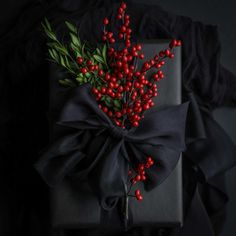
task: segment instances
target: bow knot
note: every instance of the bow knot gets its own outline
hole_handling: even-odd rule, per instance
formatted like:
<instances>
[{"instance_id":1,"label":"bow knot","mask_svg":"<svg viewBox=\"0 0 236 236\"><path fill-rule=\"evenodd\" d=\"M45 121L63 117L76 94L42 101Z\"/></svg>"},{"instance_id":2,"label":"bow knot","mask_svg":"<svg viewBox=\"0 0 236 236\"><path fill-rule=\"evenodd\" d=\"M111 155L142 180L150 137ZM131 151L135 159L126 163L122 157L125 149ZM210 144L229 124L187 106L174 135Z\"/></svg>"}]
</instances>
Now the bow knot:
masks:
<instances>
[{"instance_id":1,"label":"bow knot","mask_svg":"<svg viewBox=\"0 0 236 236\"><path fill-rule=\"evenodd\" d=\"M110 126L109 129L109 133L111 136L112 137L116 139L123 139L125 136L126 138L126 136L128 132L127 130L117 126Z\"/></svg>"}]
</instances>

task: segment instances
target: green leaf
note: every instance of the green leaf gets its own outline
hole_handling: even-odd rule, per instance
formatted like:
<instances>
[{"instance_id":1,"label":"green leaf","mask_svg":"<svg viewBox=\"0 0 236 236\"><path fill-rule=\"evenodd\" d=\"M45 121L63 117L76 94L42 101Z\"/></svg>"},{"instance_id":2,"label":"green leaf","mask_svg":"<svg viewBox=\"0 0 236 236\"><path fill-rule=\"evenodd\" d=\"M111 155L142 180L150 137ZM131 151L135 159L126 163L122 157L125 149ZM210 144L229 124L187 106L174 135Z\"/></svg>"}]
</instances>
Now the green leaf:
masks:
<instances>
[{"instance_id":1,"label":"green leaf","mask_svg":"<svg viewBox=\"0 0 236 236\"><path fill-rule=\"evenodd\" d=\"M77 81L80 83L83 83L84 82L84 78L82 77L77 77L76 80Z\"/></svg>"},{"instance_id":2,"label":"green leaf","mask_svg":"<svg viewBox=\"0 0 236 236\"><path fill-rule=\"evenodd\" d=\"M111 107L112 106L111 103L106 100L105 99L105 103L107 107Z\"/></svg>"},{"instance_id":3,"label":"green leaf","mask_svg":"<svg viewBox=\"0 0 236 236\"><path fill-rule=\"evenodd\" d=\"M105 43L102 50L102 55L104 59L105 61L106 59L107 47Z\"/></svg>"},{"instance_id":4,"label":"green leaf","mask_svg":"<svg viewBox=\"0 0 236 236\"><path fill-rule=\"evenodd\" d=\"M54 57L53 53L51 49L48 49L49 55L50 55L53 60L54 58Z\"/></svg>"},{"instance_id":5,"label":"green leaf","mask_svg":"<svg viewBox=\"0 0 236 236\"><path fill-rule=\"evenodd\" d=\"M72 33L70 33L70 36L72 41L74 45L79 47L80 49L81 46L81 44L80 40L77 36Z\"/></svg>"},{"instance_id":6,"label":"green leaf","mask_svg":"<svg viewBox=\"0 0 236 236\"><path fill-rule=\"evenodd\" d=\"M93 56L97 62L102 63L104 63L104 61L102 57L98 55L93 55Z\"/></svg>"},{"instance_id":7,"label":"green leaf","mask_svg":"<svg viewBox=\"0 0 236 236\"><path fill-rule=\"evenodd\" d=\"M81 51L82 57L83 57L87 56L85 54L85 44L83 44L82 47Z\"/></svg>"},{"instance_id":8,"label":"green leaf","mask_svg":"<svg viewBox=\"0 0 236 236\"><path fill-rule=\"evenodd\" d=\"M52 29L50 24L47 18L44 19L45 25L47 28L48 29L51 31Z\"/></svg>"},{"instance_id":9,"label":"green leaf","mask_svg":"<svg viewBox=\"0 0 236 236\"><path fill-rule=\"evenodd\" d=\"M59 62L59 56L56 50L54 49L51 50L55 60L58 62Z\"/></svg>"},{"instance_id":10,"label":"green leaf","mask_svg":"<svg viewBox=\"0 0 236 236\"><path fill-rule=\"evenodd\" d=\"M120 109L121 107L121 101L119 100L113 100L113 102L115 106L115 107Z\"/></svg>"},{"instance_id":11,"label":"green leaf","mask_svg":"<svg viewBox=\"0 0 236 236\"><path fill-rule=\"evenodd\" d=\"M92 75L89 73L87 73L85 74L86 78L91 78Z\"/></svg>"},{"instance_id":12,"label":"green leaf","mask_svg":"<svg viewBox=\"0 0 236 236\"><path fill-rule=\"evenodd\" d=\"M60 57L60 64L65 67L66 67L64 59L61 55Z\"/></svg>"},{"instance_id":13,"label":"green leaf","mask_svg":"<svg viewBox=\"0 0 236 236\"><path fill-rule=\"evenodd\" d=\"M65 23L69 30L74 33L77 34L77 28L71 23L67 21L65 21Z\"/></svg>"},{"instance_id":14,"label":"green leaf","mask_svg":"<svg viewBox=\"0 0 236 236\"><path fill-rule=\"evenodd\" d=\"M56 36L54 32L50 31L44 27L44 30L47 36L51 39L55 41L57 40Z\"/></svg>"},{"instance_id":15,"label":"green leaf","mask_svg":"<svg viewBox=\"0 0 236 236\"><path fill-rule=\"evenodd\" d=\"M96 48L96 52L100 55L102 54L99 48Z\"/></svg>"},{"instance_id":16,"label":"green leaf","mask_svg":"<svg viewBox=\"0 0 236 236\"><path fill-rule=\"evenodd\" d=\"M76 56L77 57L81 57L82 56L80 51L79 47L73 44L73 41L72 43L71 41L70 46Z\"/></svg>"}]
</instances>

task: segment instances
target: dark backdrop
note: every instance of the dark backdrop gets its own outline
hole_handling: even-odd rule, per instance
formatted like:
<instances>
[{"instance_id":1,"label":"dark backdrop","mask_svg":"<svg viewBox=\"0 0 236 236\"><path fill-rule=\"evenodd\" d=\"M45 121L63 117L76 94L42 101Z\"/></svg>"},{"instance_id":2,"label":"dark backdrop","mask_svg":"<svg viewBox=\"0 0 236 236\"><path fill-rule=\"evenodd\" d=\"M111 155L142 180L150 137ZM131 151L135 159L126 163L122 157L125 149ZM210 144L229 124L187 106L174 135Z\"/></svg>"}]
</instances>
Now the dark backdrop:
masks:
<instances>
[{"instance_id":1,"label":"dark backdrop","mask_svg":"<svg viewBox=\"0 0 236 236\"><path fill-rule=\"evenodd\" d=\"M226 67L236 74L236 65L235 61L236 49L236 26L235 28L236 20L236 0L160 0L135 0L133 1L149 4L156 4L161 6L165 9L176 14L188 16L195 20L210 24L218 25L219 33L222 44L222 62ZM236 229L235 225L236 219L236 187L235 183L236 177L236 167L227 173L227 188L229 193L230 199L227 207L228 211L227 218L224 230L221 236L232 236L236 235ZM4 2L4 8L2 5L2 1L0 2L2 7L0 7L0 35L6 31L14 22L21 10L27 2L33 2L29 0L9 0ZM236 143L236 108L222 108L215 111L215 118L223 127Z\"/></svg>"}]
</instances>

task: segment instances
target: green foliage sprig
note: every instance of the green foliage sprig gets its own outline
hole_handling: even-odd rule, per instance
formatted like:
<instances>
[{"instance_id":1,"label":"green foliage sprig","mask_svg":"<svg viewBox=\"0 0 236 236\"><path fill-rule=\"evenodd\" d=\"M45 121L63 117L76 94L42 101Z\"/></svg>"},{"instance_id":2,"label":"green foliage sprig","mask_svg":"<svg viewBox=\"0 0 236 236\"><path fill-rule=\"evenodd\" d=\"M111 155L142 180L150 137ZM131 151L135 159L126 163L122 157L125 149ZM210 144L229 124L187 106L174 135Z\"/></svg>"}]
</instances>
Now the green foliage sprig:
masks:
<instances>
[{"instance_id":1,"label":"green foliage sprig","mask_svg":"<svg viewBox=\"0 0 236 236\"><path fill-rule=\"evenodd\" d=\"M68 32L70 37L69 42L63 43L58 39L56 34L53 30L51 25L47 19L45 19L42 26L46 35L48 39L47 43L49 55L49 59L63 68L65 72L70 74L70 79L66 78L59 81L62 85L71 87L75 87L83 84L88 82L97 87L102 85L103 83L102 79L97 76L98 71L90 71L86 73L81 73L81 69L83 68L84 64L79 65L76 60L80 57L91 61L93 65L97 65L101 69L108 68L107 61L107 45L105 44L100 47L93 48L84 43L82 43L78 35L78 30L74 25L67 21L66 20L65 24L68 29Z\"/></svg>"}]
</instances>

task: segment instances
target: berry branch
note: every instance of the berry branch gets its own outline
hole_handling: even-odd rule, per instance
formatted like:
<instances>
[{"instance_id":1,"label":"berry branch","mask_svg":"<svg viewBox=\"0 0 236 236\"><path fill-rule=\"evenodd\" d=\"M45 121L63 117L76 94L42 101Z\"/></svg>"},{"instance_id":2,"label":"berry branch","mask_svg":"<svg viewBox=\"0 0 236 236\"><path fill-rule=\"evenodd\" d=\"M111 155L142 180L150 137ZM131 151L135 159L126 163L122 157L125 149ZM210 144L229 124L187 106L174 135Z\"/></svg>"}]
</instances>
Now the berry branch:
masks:
<instances>
[{"instance_id":1,"label":"berry branch","mask_svg":"<svg viewBox=\"0 0 236 236\"><path fill-rule=\"evenodd\" d=\"M128 192L127 193L127 197L133 197L137 199L138 201L142 201L143 199L140 189L136 189L133 194L132 192L132 188L139 182L141 182L146 181L147 177L146 178L146 173L145 169L149 169L150 168L154 165L154 161L152 157L148 156L146 160L146 163L140 163L136 169L129 170L128 174L129 178L129 183L130 183Z\"/></svg>"},{"instance_id":2,"label":"berry branch","mask_svg":"<svg viewBox=\"0 0 236 236\"><path fill-rule=\"evenodd\" d=\"M78 35L77 27L68 22L65 22L70 36L70 41L66 44L60 42L47 19L42 25L45 32L48 38L48 48L50 59L62 67L69 77L58 81L63 85L71 87L79 86L85 83L90 83L99 107L104 111L117 126L126 129L139 126L141 119L144 118L145 112L155 105L153 100L158 94L158 82L165 77L161 69L165 64L167 59L174 59L173 49L178 46L181 46L181 41L175 40L171 41L168 48L159 52L150 60L144 60L145 56L142 50L142 45L138 43L133 45L131 41L132 35L132 30L130 27L130 15L126 13L127 7L126 2L121 2L117 12L116 20L120 23L117 32L112 32L109 19L106 16L103 20L102 38L103 44L93 47L82 43ZM141 69L137 69L137 62L142 63ZM152 69L157 70L150 75Z\"/></svg>"}]
</instances>

